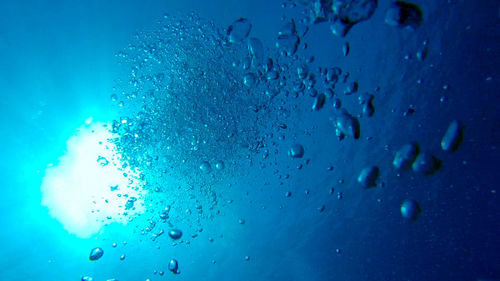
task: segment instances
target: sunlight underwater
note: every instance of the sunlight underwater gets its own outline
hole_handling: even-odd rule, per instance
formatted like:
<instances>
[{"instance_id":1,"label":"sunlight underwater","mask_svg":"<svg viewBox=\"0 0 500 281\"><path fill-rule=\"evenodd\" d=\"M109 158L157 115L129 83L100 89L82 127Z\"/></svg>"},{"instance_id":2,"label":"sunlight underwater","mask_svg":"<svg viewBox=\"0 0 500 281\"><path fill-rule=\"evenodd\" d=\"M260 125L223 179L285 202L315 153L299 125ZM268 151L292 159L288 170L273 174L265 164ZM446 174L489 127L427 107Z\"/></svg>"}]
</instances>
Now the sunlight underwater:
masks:
<instances>
[{"instance_id":1,"label":"sunlight underwater","mask_svg":"<svg viewBox=\"0 0 500 281\"><path fill-rule=\"evenodd\" d=\"M108 130L109 123L93 122L90 117L68 140L65 154L61 156L55 164L49 164L46 170L41 187L42 195L42 204L48 208L50 215L59 221L68 232L82 238L87 238L99 232L105 225L116 222L124 225L135 216L144 212L143 200L145 192L139 179L139 172L131 169L121 158L112 140L118 137Z\"/></svg>"}]
</instances>

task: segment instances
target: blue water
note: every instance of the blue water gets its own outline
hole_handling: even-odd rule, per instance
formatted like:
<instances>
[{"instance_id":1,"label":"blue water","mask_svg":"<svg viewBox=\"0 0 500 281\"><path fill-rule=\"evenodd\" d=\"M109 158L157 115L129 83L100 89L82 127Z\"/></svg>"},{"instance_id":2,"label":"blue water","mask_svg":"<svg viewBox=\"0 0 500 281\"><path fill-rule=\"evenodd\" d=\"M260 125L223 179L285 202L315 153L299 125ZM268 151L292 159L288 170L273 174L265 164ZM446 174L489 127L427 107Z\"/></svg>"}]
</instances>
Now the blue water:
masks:
<instances>
[{"instance_id":1,"label":"blue water","mask_svg":"<svg viewBox=\"0 0 500 281\"><path fill-rule=\"evenodd\" d=\"M98 280L257 280L500 280L500 215L498 172L500 133L499 95L500 35L500 2L491 0L414 1L423 12L423 21L414 30L392 26L384 22L391 1L381 1L371 17L354 25L344 38L333 35L327 22L311 24L306 35L302 36L296 60L309 62L311 73L319 67L339 67L350 74L347 83L340 83L334 90L342 105L360 124L360 139L347 136L339 142L332 119L338 114L329 96L323 109L311 112L314 99L307 90L296 98L280 93L269 102L270 114L259 117L257 135L267 135L262 147L252 150L241 144L227 145L225 141L204 150L226 155L224 171L217 171L212 158L212 170L207 176L197 170L188 174L179 161L184 155L176 155L169 169L179 182L163 182L156 168L149 169L140 161L148 183L161 184L159 193L147 185L143 214L127 225L112 223L90 237L81 237L71 232L42 202L42 186L50 164L57 165L68 151L67 142L90 116L98 122L117 120L126 112L133 114L135 108L126 101L123 109L110 99L111 93L121 93L119 80L130 79L115 55L124 50L138 37L159 30L164 13L185 19L192 11L224 32L236 19L248 18L252 25L250 37L259 38L270 56L278 56L274 50L278 33L290 18L301 19L300 9L309 1L298 1L297 7L282 7L280 1L86 1L82 2L30 0L0 4L1 163L0 168L2 199L0 206L0 274L4 280L79 280L86 275ZM396 153L404 144L417 142L420 153L429 152L440 162L434 172L428 175L409 170L397 171L392 163ZM460 121L462 138L454 152L443 151L439 143L453 119ZM356 181L361 169L377 165L379 173L374 187L364 188ZM408 198L417 201L421 210L415 221L406 219L400 213L401 203ZM364 93L373 94L374 116L363 116L358 99ZM183 229L183 237L177 243L164 234L153 241L150 234L174 227ZM287 151L298 142L304 147L304 158L291 158ZM158 218L158 214L171 203L172 226ZM282 77L296 77L296 64L274 58L283 65L293 65L293 69L283 70ZM96 247L102 247L105 255L97 261L89 261L89 252ZM351 95L343 94L344 85L355 81L360 85L358 91ZM197 182L192 198L185 194L181 185ZM167 267L172 258L179 262L180 275L170 272ZM236 133L238 140L252 142L256 136L245 132ZM416 54L427 46L427 56L421 61ZM152 160L163 155L159 150L151 149ZM347 41L351 49L346 57L341 50ZM157 222L151 233L145 230L151 220ZM238 105L229 103L227 112L234 112ZM192 102L204 108L206 101L198 99ZM151 145L162 145L162 141L150 138ZM203 205L203 214L197 213L197 204ZM74 192L70 199L79 198L81 194ZM211 192L218 196L213 206ZM172 78L182 81L182 73ZM219 84L230 83L222 77Z\"/></svg>"}]
</instances>

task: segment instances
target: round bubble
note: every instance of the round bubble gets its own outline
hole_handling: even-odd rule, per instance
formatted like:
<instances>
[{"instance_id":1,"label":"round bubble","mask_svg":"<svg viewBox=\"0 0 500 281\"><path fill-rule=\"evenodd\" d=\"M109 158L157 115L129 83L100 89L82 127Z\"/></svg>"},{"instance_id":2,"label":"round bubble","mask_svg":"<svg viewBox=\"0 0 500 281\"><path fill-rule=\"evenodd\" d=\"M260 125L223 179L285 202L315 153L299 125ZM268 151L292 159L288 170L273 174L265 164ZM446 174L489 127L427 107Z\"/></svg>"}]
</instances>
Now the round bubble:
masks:
<instances>
[{"instance_id":1,"label":"round bubble","mask_svg":"<svg viewBox=\"0 0 500 281\"><path fill-rule=\"evenodd\" d=\"M401 205L400 209L401 213L401 214L405 219L412 220L416 220L418 217L421 211L419 204L414 200L405 200Z\"/></svg>"},{"instance_id":2,"label":"round bubble","mask_svg":"<svg viewBox=\"0 0 500 281\"><path fill-rule=\"evenodd\" d=\"M172 239L176 240L181 238L182 236L182 231L178 229L171 229L168 233L168 234Z\"/></svg>"},{"instance_id":3,"label":"round bubble","mask_svg":"<svg viewBox=\"0 0 500 281\"><path fill-rule=\"evenodd\" d=\"M243 84L249 88L255 86L257 82L257 76L253 73L248 73L243 76Z\"/></svg>"},{"instance_id":4,"label":"round bubble","mask_svg":"<svg viewBox=\"0 0 500 281\"><path fill-rule=\"evenodd\" d=\"M293 158L302 158L304 154L304 149L302 145L300 144L295 144L290 148L289 153L289 155Z\"/></svg>"},{"instance_id":5,"label":"round bubble","mask_svg":"<svg viewBox=\"0 0 500 281\"><path fill-rule=\"evenodd\" d=\"M211 166L208 161L204 161L200 164L199 168L203 173L207 174L211 172Z\"/></svg>"},{"instance_id":6,"label":"round bubble","mask_svg":"<svg viewBox=\"0 0 500 281\"><path fill-rule=\"evenodd\" d=\"M218 170L223 170L225 167L225 165L223 161L220 160L215 163L215 168Z\"/></svg>"}]
</instances>

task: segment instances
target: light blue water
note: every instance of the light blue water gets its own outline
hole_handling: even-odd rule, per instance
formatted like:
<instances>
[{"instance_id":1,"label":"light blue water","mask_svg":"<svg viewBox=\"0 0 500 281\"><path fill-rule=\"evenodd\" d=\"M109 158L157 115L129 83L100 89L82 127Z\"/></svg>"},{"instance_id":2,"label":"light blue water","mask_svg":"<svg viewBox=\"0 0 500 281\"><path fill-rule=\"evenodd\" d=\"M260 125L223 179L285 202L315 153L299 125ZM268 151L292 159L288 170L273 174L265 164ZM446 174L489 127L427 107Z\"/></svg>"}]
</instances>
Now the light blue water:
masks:
<instances>
[{"instance_id":1,"label":"light blue water","mask_svg":"<svg viewBox=\"0 0 500 281\"><path fill-rule=\"evenodd\" d=\"M2 202L0 206L0 273L4 280L80 280L84 275L100 280L345 280L500 280L497 165L500 121L498 85L500 7L498 1L415 1L423 13L423 22L413 31L384 23L391 1L380 1L371 18L354 25L345 38L332 35L329 22L311 24L306 35L301 37L296 60L279 56L275 46L279 31L293 16L300 32L301 10L308 1L297 1L297 7L282 7L280 1L190 1L88 1L84 3L32 1L0 4L0 110ZM61 156L68 154L67 142L90 116L96 122L109 122L127 116L133 120L144 99L148 102L147 121L157 130L146 132L133 127L141 141L122 142L126 158L149 154L151 165L142 160L135 164L146 174L141 190L149 191L136 204L144 213L125 226L115 222L89 238L76 235L43 204L41 187L49 164L62 165ZM174 64L168 66L167 76L174 81L185 81L190 93L173 84L171 94L184 103L167 105L140 96L149 92L138 90L136 99L127 100L121 91L129 91L130 68L139 63L133 54L131 63L121 63L115 56L140 37L150 44L160 41L150 33L160 30L165 12L187 21L191 11L210 22L224 34L232 22L244 16L252 23L250 37L259 38L268 54L280 67L280 80L289 84L273 99L261 99L274 82L262 82L248 90L237 81L250 71L218 59L203 67L197 65L214 58L206 51L181 50L191 60L199 76L180 71ZM340 116L329 96L323 109L312 112L313 96L292 89L297 65L308 61L310 71L317 74L316 90L326 91L317 67L340 67L343 74L350 73L346 83L339 82L333 90L345 109L360 122L360 139L348 136L340 142L335 135L334 121ZM417 142L420 153L430 152L440 163L432 175L396 170L391 161L403 144ZM80 223L71 211L90 193L100 194L100 176L83 169L81 178L62 188L70 194L59 202L69 202L58 214L74 225ZM455 152L444 152L439 144L451 121L460 120L463 137ZM356 181L362 169L374 165L380 169L375 187L366 189ZM401 217L400 206L405 199L416 199L422 211L414 222ZM165 233L153 241L152 234L175 227L183 230L183 238L175 244ZM374 114L364 117L358 97L372 93ZM189 141L175 142L193 136L209 141L197 150L184 150ZM304 158L291 158L287 151L298 142L305 149ZM255 94L266 109L255 114L247 109ZM93 247L102 247L105 255L95 262L87 258ZM356 81L360 89L350 96L343 93L346 84ZM207 122L207 131L188 122L187 115ZM212 97L226 98L239 94L239 103L230 98L225 106L211 101ZM210 162L213 170L206 175L197 169L203 159ZM180 275L167 271L170 259L179 261ZM158 216L168 204L172 206L168 223ZM193 89L194 85L211 85L203 95ZM125 102L122 108L109 97L114 93ZM233 45L236 55L246 48L246 42ZM223 112L226 123L214 121L215 112ZM215 170L215 160L224 160L225 170ZM426 59L420 61L416 54L427 46ZM226 138L231 128L243 128L232 138ZM58 170L56 178L67 179L68 171ZM169 33L175 46L182 35ZM342 49L348 41L350 54L344 57ZM181 105L180 114L173 115L173 105ZM178 51L158 48L168 55ZM224 45L209 50L230 50ZM162 114L153 119L155 109ZM230 87L231 77L238 83ZM188 127L196 133L185 133Z\"/></svg>"}]
</instances>

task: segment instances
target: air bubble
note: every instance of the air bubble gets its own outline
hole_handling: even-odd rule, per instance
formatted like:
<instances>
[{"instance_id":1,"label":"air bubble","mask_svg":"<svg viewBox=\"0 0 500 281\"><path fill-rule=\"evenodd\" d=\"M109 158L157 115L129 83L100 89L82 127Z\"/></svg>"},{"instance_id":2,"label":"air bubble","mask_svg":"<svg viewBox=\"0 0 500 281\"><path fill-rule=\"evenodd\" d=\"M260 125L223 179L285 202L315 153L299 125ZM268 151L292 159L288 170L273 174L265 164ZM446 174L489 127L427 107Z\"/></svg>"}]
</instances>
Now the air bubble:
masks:
<instances>
[{"instance_id":1,"label":"air bubble","mask_svg":"<svg viewBox=\"0 0 500 281\"><path fill-rule=\"evenodd\" d=\"M461 139L461 127L459 122L455 120L450 123L449 127L448 128L441 141L441 147L444 151L451 152L457 149L459 143Z\"/></svg>"},{"instance_id":2,"label":"air bubble","mask_svg":"<svg viewBox=\"0 0 500 281\"><path fill-rule=\"evenodd\" d=\"M180 239L182 236L182 231L178 229L171 229L168 233L169 236L174 240Z\"/></svg>"},{"instance_id":3,"label":"air bubble","mask_svg":"<svg viewBox=\"0 0 500 281\"><path fill-rule=\"evenodd\" d=\"M235 43L240 42L247 38L250 33L252 26L249 20L245 18L241 18L235 21L228 27L227 32L228 41L231 43Z\"/></svg>"},{"instance_id":4,"label":"air bubble","mask_svg":"<svg viewBox=\"0 0 500 281\"><path fill-rule=\"evenodd\" d=\"M406 219L415 221L418 217L421 211L419 204L414 200L411 200L407 199L401 204L400 211L402 216Z\"/></svg>"},{"instance_id":5,"label":"air bubble","mask_svg":"<svg viewBox=\"0 0 500 281\"><path fill-rule=\"evenodd\" d=\"M94 261L95 261L101 258L102 257L104 252L102 248L98 247L92 249L89 256L89 260Z\"/></svg>"},{"instance_id":6,"label":"air bubble","mask_svg":"<svg viewBox=\"0 0 500 281\"><path fill-rule=\"evenodd\" d=\"M211 165L207 161L203 161L200 165L199 168L202 172L206 174L210 173L212 168L211 169Z\"/></svg>"},{"instance_id":7,"label":"air bubble","mask_svg":"<svg viewBox=\"0 0 500 281\"><path fill-rule=\"evenodd\" d=\"M376 182L378 177L379 171L378 167L374 166L369 166L371 167L364 168L360 173L357 180L364 188L368 188L376 186Z\"/></svg>"},{"instance_id":8,"label":"air bubble","mask_svg":"<svg viewBox=\"0 0 500 281\"><path fill-rule=\"evenodd\" d=\"M290 148L289 152L289 156L293 158L302 158L304 154L304 149L302 145L300 144L295 144Z\"/></svg>"}]
</instances>

